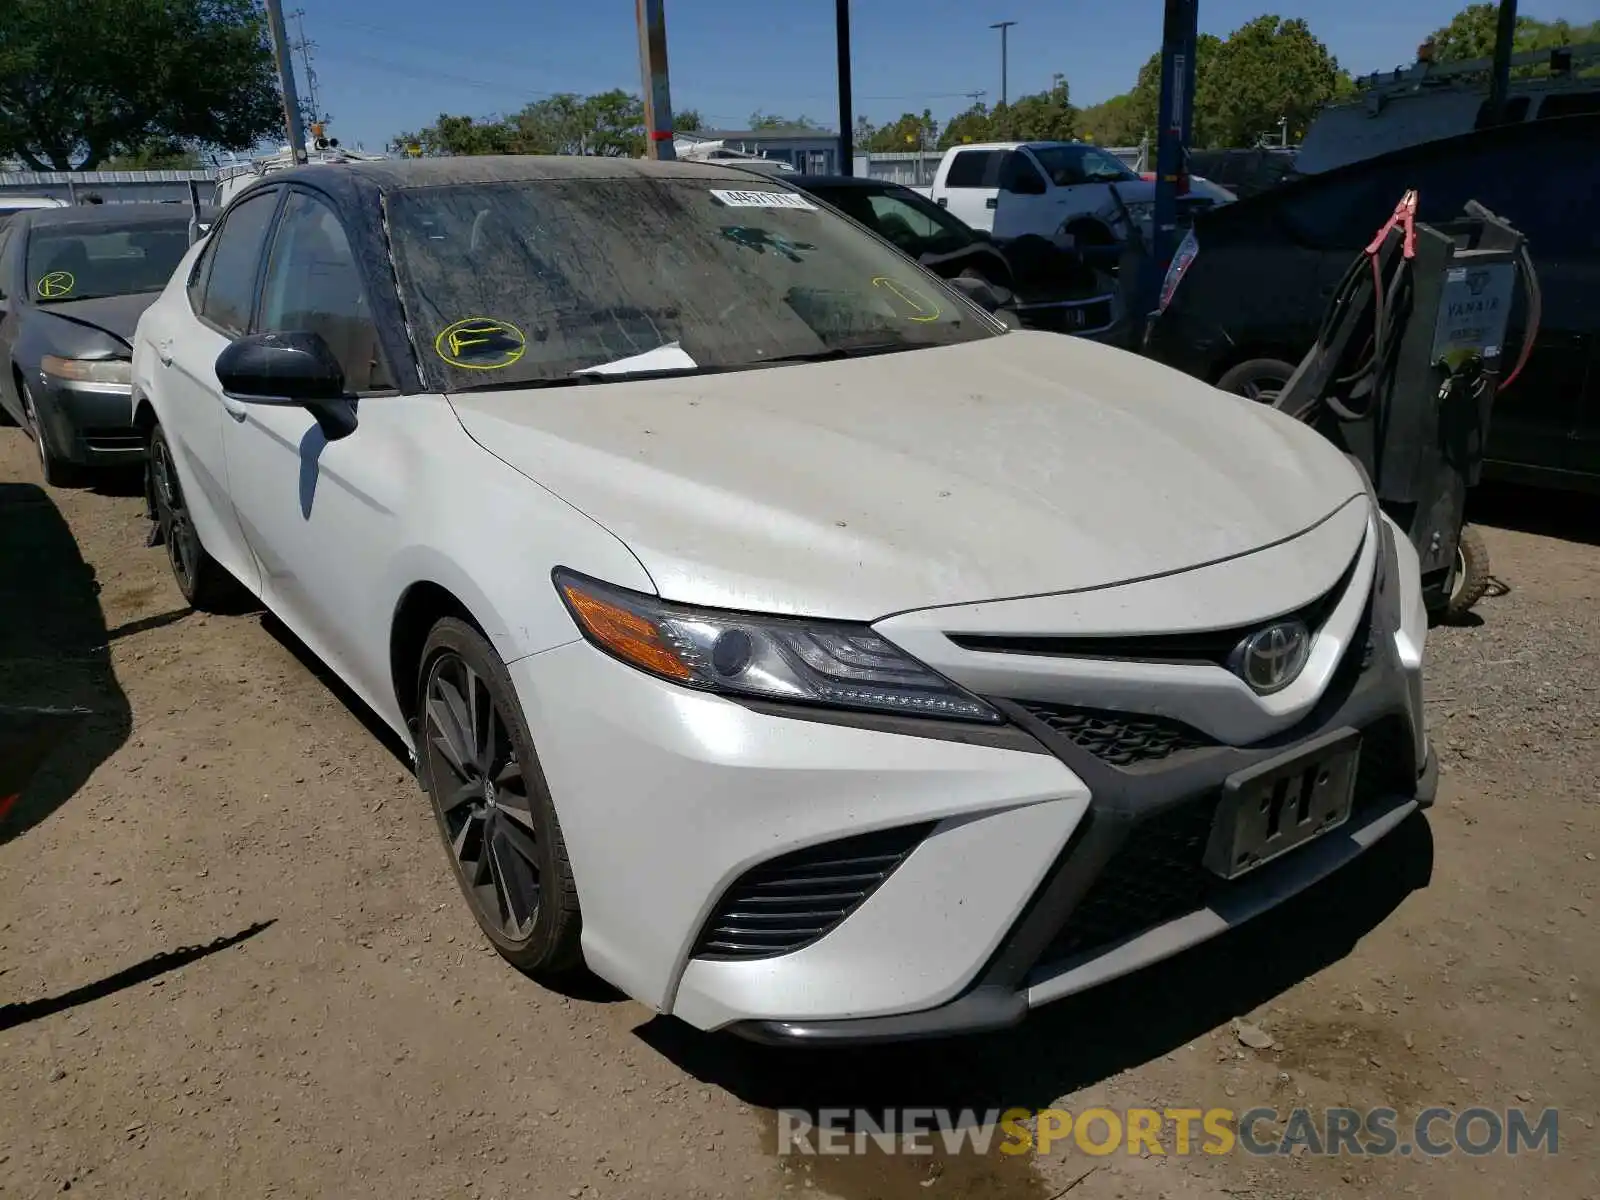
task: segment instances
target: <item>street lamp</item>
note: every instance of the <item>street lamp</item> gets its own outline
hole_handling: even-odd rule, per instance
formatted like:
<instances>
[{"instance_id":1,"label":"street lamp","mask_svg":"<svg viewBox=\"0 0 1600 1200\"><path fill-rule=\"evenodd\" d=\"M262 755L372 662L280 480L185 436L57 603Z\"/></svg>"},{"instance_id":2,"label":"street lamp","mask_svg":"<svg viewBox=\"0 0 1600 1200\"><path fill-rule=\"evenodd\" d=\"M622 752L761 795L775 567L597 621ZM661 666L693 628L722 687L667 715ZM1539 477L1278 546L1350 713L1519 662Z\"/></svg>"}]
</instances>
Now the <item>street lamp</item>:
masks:
<instances>
[{"instance_id":1,"label":"street lamp","mask_svg":"<svg viewBox=\"0 0 1600 1200\"><path fill-rule=\"evenodd\" d=\"M990 29L999 29L1001 36L1001 78L1000 101L1001 106L1007 105L1008 29L1016 24L1016 21L1007 20L991 24Z\"/></svg>"}]
</instances>

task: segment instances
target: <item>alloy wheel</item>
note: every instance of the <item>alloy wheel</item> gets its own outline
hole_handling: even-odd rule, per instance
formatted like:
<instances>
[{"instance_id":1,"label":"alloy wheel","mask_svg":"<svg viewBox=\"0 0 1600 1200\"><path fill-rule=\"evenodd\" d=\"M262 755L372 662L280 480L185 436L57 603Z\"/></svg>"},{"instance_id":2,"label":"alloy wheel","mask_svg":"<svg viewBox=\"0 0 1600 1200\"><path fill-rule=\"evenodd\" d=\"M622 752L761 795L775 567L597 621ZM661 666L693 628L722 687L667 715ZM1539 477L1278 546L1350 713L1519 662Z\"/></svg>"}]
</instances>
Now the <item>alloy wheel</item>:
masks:
<instances>
[{"instance_id":1,"label":"alloy wheel","mask_svg":"<svg viewBox=\"0 0 1600 1200\"><path fill-rule=\"evenodd\" d=\"M153 479L158 524L173 572L186 596L194 592L202 552L198 536L186 507L169 447L164 437L154 438L150 450L150 467Z\"/></svg>"},{"instance_id":2,"label":"alloy wheel","mask_svg":"<svg viewBox=\"0 0 1600 1200\"><path fill-rule=\"evenodd\" d=\"M540 902L540 848L527 781L511 740L503 707L486 680L457 653L445 650L432 663L424 689L423 728L431 795L447 844L471 900L487 924L509 942L521 942L531 937Z\"/></svg>"}]
</instances>

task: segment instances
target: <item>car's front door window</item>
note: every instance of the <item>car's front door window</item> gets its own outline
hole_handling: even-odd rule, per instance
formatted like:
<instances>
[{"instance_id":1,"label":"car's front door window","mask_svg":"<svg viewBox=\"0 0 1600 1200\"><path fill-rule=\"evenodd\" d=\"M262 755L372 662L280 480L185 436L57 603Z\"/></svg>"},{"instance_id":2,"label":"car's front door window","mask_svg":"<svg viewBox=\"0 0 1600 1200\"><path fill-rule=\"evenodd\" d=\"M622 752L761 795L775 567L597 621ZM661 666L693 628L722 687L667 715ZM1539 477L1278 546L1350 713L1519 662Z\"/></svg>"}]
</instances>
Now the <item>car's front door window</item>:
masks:
<instances>
[{"instance_id":1,"label":"car's front door window","mask_svg":"<svg viewBox=\"0 0 1600 1200\"><path fill-rule=\"evenodd\" d=\"M928 214L894 195L880 193L868 197L873 220L869 222L879 233L914 258L927 253L942 253L959 248L964 243Z\"/></svg>"},{"instance_id":2,"label":"car's front door window","mask_svg":"<svg viewBox=\"0 0 1600 1200\"><path fill-rule=\"evenodd\" d=\"M202 264L204 288L199 311L203 319L228 336L242 335L249 325L264 242L278 201L278 192L273 190L248 198L230 212L220 228L212 236L216 241L206 252L210 259L209 265Z\"/></svg>"},{"instance_id":3,"label":"car's front door window","mask_svg":"<svg viewBox=\"0 0 1600 1200\"><path fill-rule=\"evenodd\" d=\"M349 390L357 392L386 389L393 386L382 362L377 329L365 296L359 269L347 235L331 207L302 191L290 194L270 255L257 327L260 332L314 332L322 337L339 361Z\"/></svg>"}]
</instances>

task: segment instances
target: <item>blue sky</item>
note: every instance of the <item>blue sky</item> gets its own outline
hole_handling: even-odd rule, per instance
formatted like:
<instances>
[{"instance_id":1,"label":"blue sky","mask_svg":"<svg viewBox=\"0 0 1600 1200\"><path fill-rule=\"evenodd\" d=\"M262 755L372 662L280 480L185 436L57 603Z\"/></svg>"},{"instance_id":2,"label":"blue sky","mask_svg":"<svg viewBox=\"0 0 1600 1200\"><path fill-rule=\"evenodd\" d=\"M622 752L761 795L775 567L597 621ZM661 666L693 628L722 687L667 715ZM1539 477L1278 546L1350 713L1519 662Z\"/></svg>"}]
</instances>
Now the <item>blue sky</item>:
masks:
<instances>
[{"instance_id":1,"label":"blue sky","mask_svg":"<svg viewBox=\"0 0 1600 1200\"><path fill-rule=\"evenodd\" d=\"M380 149L394 133L428 124L441 112L477 115L510 112L547 93L641 89L633 0L470 0L285 0L286 8L300 7L318 78L320 104L334 119L333 131L344 144ZM1092 104L1130 87L1139 66L1159 44L1162 5L1159 0L855 0L852 10L856 111L878 122L927 107L943 119L969 104L965 94L983 88L991 105L999 95L999 35L987 26L1004 18L1018 23L1010 32L1009 88L1012 97L1047 87L1054 72L1065 74L1076 104ZM836 123L833 5L829 0L665 0L674 107L699 109L713 126L743 127L754 109ZM1418 42L1462 7L1466 0L1286 0L1281 15L1303 17L1344 66L1359 73L1410 63ZM1202 0L1200 29L1222 35L1269 8L1259 0ZM1521 0L1524 16L1589 21L1600 17L1600 0Z\"/></svg>"}]
</instances>

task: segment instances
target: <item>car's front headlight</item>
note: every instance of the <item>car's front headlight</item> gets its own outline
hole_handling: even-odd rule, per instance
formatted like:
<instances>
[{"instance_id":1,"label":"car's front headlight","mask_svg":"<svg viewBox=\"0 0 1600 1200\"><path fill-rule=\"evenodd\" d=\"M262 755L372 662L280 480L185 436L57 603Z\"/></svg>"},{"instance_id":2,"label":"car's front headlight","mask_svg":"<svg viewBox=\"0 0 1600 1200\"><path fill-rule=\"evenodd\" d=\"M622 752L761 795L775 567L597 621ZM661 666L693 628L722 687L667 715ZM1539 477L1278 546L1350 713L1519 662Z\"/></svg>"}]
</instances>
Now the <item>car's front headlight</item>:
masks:
<instances>
[{"instance_id":1,"label":"car's front headlight","mask_svg":"<svg viewBox=\"0 0 1600 1200\"><path fill-rule=\"evenodd\" d=\"M131 362L121 359L75 359L46 355L41 358L41 368L47 375L68 381L92 383L131 384Z\"/></svg>"},{"instance_id":2,"label":"car's front headlight","mask_svg":"<svg viewBox=\"0 0 1600 1200\"><path fill-rule=\"evenodd\" d=\"M996 723L1005 719L988 705L903 653L864 625L693 609L603 583L557 568L554 583L582 633L594 645L630 665L683 686L740 696L863 710Z\"/></svg>"}]
</instances>

